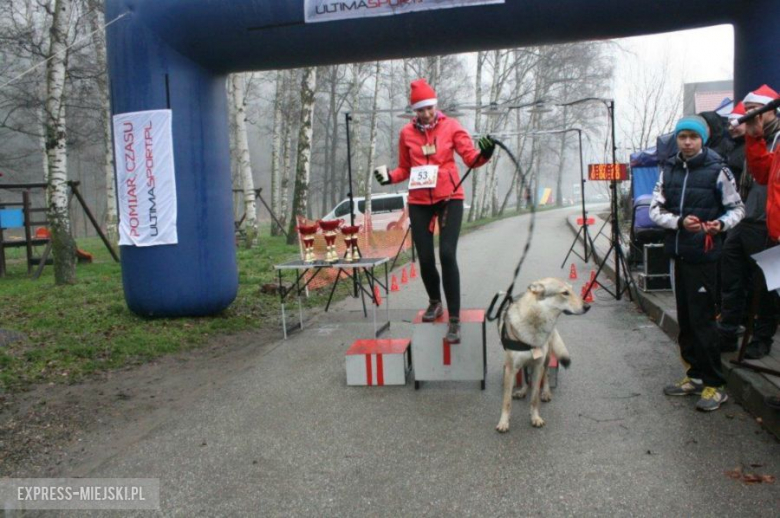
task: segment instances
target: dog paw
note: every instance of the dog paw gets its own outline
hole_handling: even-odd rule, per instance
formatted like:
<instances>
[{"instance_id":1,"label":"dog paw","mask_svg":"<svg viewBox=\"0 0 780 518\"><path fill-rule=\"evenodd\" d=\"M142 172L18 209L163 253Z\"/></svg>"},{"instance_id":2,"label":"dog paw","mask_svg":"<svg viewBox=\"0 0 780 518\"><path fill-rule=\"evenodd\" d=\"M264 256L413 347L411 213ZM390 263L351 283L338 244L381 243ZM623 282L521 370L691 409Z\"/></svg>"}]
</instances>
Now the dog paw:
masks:
<instances>
[{"instance_id":1,"label":"dog paw","mask_svg":"<svg viewBox=\"0 0 780 518\"><path fill-rule=\"evenodd\" d=\"M571 363L571 359L568 357L564 357L559 359L559 363L565 368L567 369L570 367Z\"/></svg>"},{"instance_id":2,"label":"dog paw","mask_svg":"<svg viewBox=\"0 0 780 518\"><path fill-rule=\"evenodd\" d=\"M548 402L552 400L552 393L549 391L542 391L540 395L540 398L542 402Z\"/></svg>"},{"instance_id":3,"label":"dog paw","mask_svg":"<svg viewBox=\"0 0 780 518\"><path fill-rule=\"evenodd\" d=\"M501 420L496 427L496 430L501 433L505 433L509 431L509 422L507 421Z\"/></svg>"},{"instance_id":4,"label":"dog paw","mask_svg":"<svg viewBox=\"0 0 780 518\"><path fill-rule=\"evenodd\" d=\"M540 428L544 426L545 425L545 421L540 417L536 416L537 417L532 417L531 421L533 427Z\"/></svg>"},{"instance_id":5,"label":"dog paw","mask_svg":"<svg viewBox=\"0 0 780 518\"><path fill-rule=\"evenodd\" d=\"M519 389L513 392L512 397L515 399L522 399L526 397L528 390L527 386L526 386L521 389Z\"/></svg>"}]
</instances>

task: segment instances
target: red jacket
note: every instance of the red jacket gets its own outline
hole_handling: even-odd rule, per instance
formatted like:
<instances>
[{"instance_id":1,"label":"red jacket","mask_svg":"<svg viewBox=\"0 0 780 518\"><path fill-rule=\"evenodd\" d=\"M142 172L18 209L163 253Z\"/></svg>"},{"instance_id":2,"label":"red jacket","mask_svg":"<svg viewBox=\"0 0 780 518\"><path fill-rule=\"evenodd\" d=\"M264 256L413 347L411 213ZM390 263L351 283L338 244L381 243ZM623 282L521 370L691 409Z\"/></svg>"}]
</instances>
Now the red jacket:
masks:
<instances>
[{"instance_id":1,"label":"red jacket","mask_svg":"<svg viewBox=\"0 0 780 518\"><path fill-rule=\"evenodd\" d=\"M752 137L746 134L745 154L748 169L758 184L767 185L767 203L766 212L768 232L771 239L776 241L780 240L780 153L775 145L775 151L769 151L763 137Z\"/></svg>"},{"instance_id":2,"label":"red jacket","mask_svg":"<svg viewBox=\"0 0 780 518\"><path fill-rule=\"evenodd\" d=\"M389 173L391 183L399 183L409 179L411 167L422 165L439 165L437 183L435 188L409 190L408 204L431 205L451 197L451 199L465 199L462 185L453 195L453 188L461 181L454 157L456 151L467 166L477 168L488 162L474 146L470 136L457 121L439 113L437 125L431 130L424 132L419 129L411 122L402 128L399 139L399 166ZM422 145L433 144L437 147L435 154L427 156L423 154Z\"/></svg>"}]
</instances>

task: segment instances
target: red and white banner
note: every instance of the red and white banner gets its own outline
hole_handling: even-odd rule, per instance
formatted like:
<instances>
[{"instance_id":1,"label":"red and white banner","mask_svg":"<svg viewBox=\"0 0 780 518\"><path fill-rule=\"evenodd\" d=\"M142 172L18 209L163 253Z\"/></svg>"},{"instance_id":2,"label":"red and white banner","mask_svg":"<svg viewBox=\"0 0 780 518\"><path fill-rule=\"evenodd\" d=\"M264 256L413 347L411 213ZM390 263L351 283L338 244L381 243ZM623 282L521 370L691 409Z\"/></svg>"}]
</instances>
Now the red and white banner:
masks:
<instances>
[{"instance_id":1,"label":"red and white banner","mask_svg":"<svg viewBox=\"0 0 780 518\"><path fill-rule=\"evenodd\" d=\"M411 12L450 8L495 4L503 4L506 0L304 0L305 19L306 23L324 22L360 18L403 14Z\"/></svg>"},{"instance_id":2,"label":"red and white banner","mask_svg":"<svg viewBox=\"0 0 780 518\"><path fill-rule=\"evenodd\" d=\"M118 114L113 117L115 158L118 191L120 245L145 246L177 244L177 205L172 136L172 110L155 110L149 111Z\"/></svg>"}]
</instances>

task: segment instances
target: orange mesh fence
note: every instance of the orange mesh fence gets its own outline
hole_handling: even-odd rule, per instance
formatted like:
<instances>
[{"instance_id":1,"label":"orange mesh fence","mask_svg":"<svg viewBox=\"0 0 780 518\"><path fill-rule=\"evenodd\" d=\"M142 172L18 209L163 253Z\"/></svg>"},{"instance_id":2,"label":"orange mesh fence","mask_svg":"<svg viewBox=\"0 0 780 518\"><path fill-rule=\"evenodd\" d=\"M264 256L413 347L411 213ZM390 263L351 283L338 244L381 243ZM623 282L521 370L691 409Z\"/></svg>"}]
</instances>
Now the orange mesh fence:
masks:
<instances>
[{"instance_id":1,"label":"orange mesh fence","mask_svg":"<svg viewBox=\"0 0 780 518\"><path fill-rule=\"evenodd\" d=\"M407 236L409 225L408 209L402 212L386 214L374 217L367 216L368 225L363 224L358 235L358 246L362 257L369 258L390 257L391 261L400 252L408 250L412 247L411 233ZM331 285L340 271L336 268L323 270L309 284L310 289L316 289ZM320 228L314 238L314 251L316 260L323 260L326 253L326 242ZM339 257L345 257L346 247L343 234L337 230L336 249ZM317 223L301 217L297 217L297 225L309 225ZM298 238L301 258L304 258L304 247L300 234Z\"/></svg>"}]
</instances>

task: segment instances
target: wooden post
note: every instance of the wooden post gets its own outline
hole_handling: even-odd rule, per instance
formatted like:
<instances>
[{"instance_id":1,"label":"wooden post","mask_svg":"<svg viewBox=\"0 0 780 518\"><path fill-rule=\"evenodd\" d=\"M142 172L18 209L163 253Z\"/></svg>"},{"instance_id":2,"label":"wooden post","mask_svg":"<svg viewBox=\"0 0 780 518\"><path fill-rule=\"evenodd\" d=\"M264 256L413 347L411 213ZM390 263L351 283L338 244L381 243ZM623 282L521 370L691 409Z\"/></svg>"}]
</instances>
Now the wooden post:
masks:
<instances>
[{"instance_id":1,"label":"wooden post","mask_svg":"<svg viewBox=\"0 0 780 518\"><path fill-rule=\"evenodd\" d=\"M22 194L23 198L23 206L24 228L26 243L27 266L28 274L32 273L32 266L33 253L32 240L33 238L31 225L30 198L30 190L24 190Z\"/></svg>"},{"instance_id":2,"label":"wooden post","mask_svg":"<svg viewBox=\"0 0 780 518\"><path fill-rule=\"evenodd\" d=\"M120 262L119 258L114 249L103 232L98 223L85 202L77 188L80 182L76 181L69 181L68 184L71 188L72 192L76 197L81 205L85 213L113 258L116 262Z\"/></svg>"}]
</instances>

